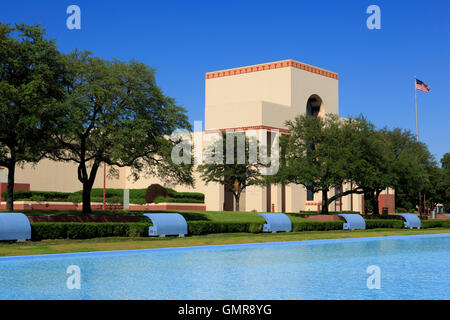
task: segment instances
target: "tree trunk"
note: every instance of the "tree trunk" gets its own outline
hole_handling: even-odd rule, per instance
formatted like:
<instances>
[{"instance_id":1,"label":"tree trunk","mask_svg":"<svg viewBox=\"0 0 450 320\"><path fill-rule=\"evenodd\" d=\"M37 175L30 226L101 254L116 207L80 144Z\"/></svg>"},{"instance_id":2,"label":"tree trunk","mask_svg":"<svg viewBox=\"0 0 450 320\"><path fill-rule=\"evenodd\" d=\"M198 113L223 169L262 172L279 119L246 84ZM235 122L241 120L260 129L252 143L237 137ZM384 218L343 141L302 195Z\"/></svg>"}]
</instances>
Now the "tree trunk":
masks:
<instances>
[{"instance_id":1,"label":"tree trunk","mask_svg":"<svg viewBox=\"0 0 450 320\"><path fill-rule=\"evenodd\" d=\"M373 206L374 204L374 214L379 214L379 203L378 198L382 190L376 190L374 193Z\"/></svg>"},{"instance_id":2,"label":"tree trunk","mask_svg":"<svg viewBox=\"0 0 450 320\"><path fill-rule=\"evenodd\" d=\"M240 208L239 209L240 194L236 194L238 195L235 195L235 211L238 212L239 212Z\"/></svg>"},{"instance_id":3,"label":"tree trunk","mask_svg":"<svg viewBox=\"0 0 450 320\"><path fill-rule=\"evenodd\" d=\"M364 189L364 214L366 214L367 215L370 211L372 214L376 214L374 208L375 203L374 202L374 193L375 193L374 189Z\"/></svg>"},{"instance_id":4,"label":"tree trunk","mask_svg":"<svg viewBox=\"0 0 450 320\"><path fill-rule=\"evenodd\" d=\"M88 176L85 163L81 163L78 168L78 176L79 180L83 185L83 193L82 197L83 201L83 213L87 214L92 213L91 202L91 192L96 176L99 167L99 163L94 162L90 173Z\"/></svg>"},{"instance_id":5,"label":"tree trunk","mask_svg":"<svg viewBox=\"0 0 450 320\"><path fill-rule=\"evenodd\" d=\"M6 209L9 211L14 211L14 186L15 166L15 161L11 159L8 168L8 173L7 194L7 200Z\"/></svg>"},{"instance_id":6,"label":"tree trunk","mask_svg":"<svg viewBox=\"0 0 450 320\"><path fill-rule=\"evenodd\" d=\"M92 186L89 186L89 182L86 182L83 186L82 202L83 206L83 213L92 213L91 202L91 194Z\"/></svg>"},{"instance_id":7,"label":"tree trunk","mask_svg":"<svg viewBox=\"0 0 450 320\"><path fill-rule=\"evenodd\" d=\"M322 190L322 207L321 214L329 214L328 207L328 190Z\"/></svg>"},{"instance_id":8,"label":"tree trunk","mask_svg":"<svg viewBox=\"0 0 450 320\"><path fill-rule=\"evenodd\" d=\"M370 206L370 199L372 199L372 197L369 197L369 193L366 188L365 190L364 188L364 207L363 214L366 215L369 213L368 207Z\"/></svg>"}]
</instances>

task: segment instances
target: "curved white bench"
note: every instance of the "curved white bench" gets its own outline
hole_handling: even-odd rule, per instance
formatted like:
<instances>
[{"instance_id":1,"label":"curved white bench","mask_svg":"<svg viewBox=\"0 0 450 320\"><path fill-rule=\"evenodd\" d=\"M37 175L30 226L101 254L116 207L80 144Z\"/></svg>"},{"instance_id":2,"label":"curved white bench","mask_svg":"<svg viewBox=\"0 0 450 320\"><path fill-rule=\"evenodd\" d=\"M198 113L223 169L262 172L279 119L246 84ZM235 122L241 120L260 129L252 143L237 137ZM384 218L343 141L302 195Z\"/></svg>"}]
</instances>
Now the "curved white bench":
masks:
<instances>
[{"instance_id":1,"label":"curved white bench","mask_svg":"<svg viewBox=\"0 0 450 320\"><path fill-rule=\"evenodd\" d=\"M415 228L420 229L421 227L421 222L418 216L417 216L413 214L398 214L401 216L405 219L404 226L406 228L411 228L409 229Z\"/></svg>"},{"instance_id":2,"label":"curved white bench","mask_svg":"<svg viewBox=\"0 0 450 320\"><path fill-rule=\"evenodd\" d=\"M274 233L279 232L288 232L292 231L292 225L291 221L287 215L282 213L260 213L259 215L263 217L266 221L267 222L263 227L263 232L270 232Z\"/></svg>"},{"instance_id":3,"label":"curved white bench","mask_svg":"<svg viewBox=\"0 0 450 320\"><path fill-rule=\"evenodd\" d=\"M143 214L147 217L152 221L153 225L149 227L149 236L158 236L163 237L167 235L177 235L182 237L188 233L188 228L187 223L183 216L177 213L153 213L151 214Z\"/></svg>"},{"instance_id":4,"label":"curved white bench","mask_svg":"<svg viewBox=\"0 0 450 320\"><path fill-rule=\"evenodd\" d=\"M362 229L366 229L366 226L365 221L361 215L357 214L337 214L342 217L347 221L343 224L343 229L346 230Z\"/></svg>"},{"instance_id":5,"label":"curved white bench","mask_svg":"<svg viewBox=\"0 0 450 320\"><path fill-rule=\"evenodd\" d=\"M0 213L0 240L12 240L23 241L31 239L31 226L29 220L25 214L21 213Z\"/></svg>"}]
</instances>

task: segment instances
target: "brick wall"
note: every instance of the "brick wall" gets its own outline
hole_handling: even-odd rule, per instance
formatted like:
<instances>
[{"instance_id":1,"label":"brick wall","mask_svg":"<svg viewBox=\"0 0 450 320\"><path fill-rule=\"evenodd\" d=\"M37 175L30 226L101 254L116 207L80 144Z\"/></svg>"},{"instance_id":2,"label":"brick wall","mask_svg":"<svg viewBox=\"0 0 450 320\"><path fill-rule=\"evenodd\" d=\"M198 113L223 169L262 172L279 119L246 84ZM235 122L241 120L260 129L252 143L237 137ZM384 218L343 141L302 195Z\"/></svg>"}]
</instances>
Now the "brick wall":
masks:
<instances>
[{"instance_id":1,"label":"brick wall","mask_svg":"<svg viewBox=\"0 0 450 320\"><path fill-rule=\"evenodd\" d=\"M383 207L387 207L388 209L388 213L395 213L395 194L380 194L378 199L379 201L379 212L381 215Z\"/></svg>"}]
</instances>

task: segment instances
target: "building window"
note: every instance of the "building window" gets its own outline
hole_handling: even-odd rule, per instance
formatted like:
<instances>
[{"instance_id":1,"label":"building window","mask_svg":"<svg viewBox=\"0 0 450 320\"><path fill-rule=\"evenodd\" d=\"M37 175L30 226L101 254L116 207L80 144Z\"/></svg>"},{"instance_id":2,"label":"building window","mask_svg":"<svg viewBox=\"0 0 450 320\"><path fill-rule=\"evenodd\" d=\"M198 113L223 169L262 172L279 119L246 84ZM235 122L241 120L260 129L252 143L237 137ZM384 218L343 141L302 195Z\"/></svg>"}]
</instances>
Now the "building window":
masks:
<instances>
[{"instance_id":1,"label":"building window","mask_svg":"<svg viewBox=\"0 0 450 320\"><path fill-rule=\"evenodd\" d=\"M312 187L308 187L307 190L307 201L313 201L314 199L314 192L312 191Z\"/></svg>"}]
</instances>

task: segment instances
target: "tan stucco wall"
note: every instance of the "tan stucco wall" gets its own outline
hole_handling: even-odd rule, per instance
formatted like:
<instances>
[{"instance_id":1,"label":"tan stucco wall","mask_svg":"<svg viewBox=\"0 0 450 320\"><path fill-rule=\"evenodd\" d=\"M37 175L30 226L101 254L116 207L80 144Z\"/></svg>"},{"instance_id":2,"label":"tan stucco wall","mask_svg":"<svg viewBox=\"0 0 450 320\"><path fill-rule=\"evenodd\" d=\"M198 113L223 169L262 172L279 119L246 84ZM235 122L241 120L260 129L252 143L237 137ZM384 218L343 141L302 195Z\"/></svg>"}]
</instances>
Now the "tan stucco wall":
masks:
<instances>
[{"instance_id":1,"label":"tan stucco wall","mask_svg":"<svg viewBox=\"0 0 450 320\"><path fill-rule=\"evenodd\" d=\"M323 101L323 112L339 114L338 101L338 80L329 77L293 67L285 67L277 69L258 71L235 75L216 77L205 80L205 130L261 125L281 128L285 128L286 121L306 112L306 105L309 98L313 95L318 95Z\"/></svg>"},{"instance_id":2,"label":"tan stucco wall","mask_svg":"<svg viewBox=\"0 0 450 320\"><path fill-rule=\"evenodd\" d=\"M338 80L295 68L290 68L292 73L292 106L296 115L305 113L308 99L313 95L318 95L322 100L324 109L320 113L328 113L339 114Z\"/></svg>"},{"instance_id":3,"label":"tan stucco wall","mask_svg":"<svg viewBox=\"0 0 450 320\"><path fill-rule=\"evenodd\" d=\"M82 190L82 186L77 177L77 170L78 166L73 162L58 162L47 159L43 159L38 164L34 165L26 164L23 168L19 167L16 168L16 180L21 183L30 183L30 190L49 191L72 192ZM124 175L125 169L119 169L120 173L121 173L119 179L111 178L106 179L108 188L123 188L124 182ZM94 188L103 188L103 166L101 166L98 171L94 185Z\"/></svg>"}]
</instances>

